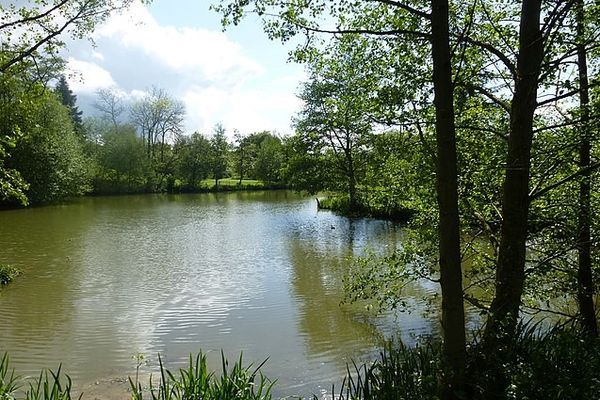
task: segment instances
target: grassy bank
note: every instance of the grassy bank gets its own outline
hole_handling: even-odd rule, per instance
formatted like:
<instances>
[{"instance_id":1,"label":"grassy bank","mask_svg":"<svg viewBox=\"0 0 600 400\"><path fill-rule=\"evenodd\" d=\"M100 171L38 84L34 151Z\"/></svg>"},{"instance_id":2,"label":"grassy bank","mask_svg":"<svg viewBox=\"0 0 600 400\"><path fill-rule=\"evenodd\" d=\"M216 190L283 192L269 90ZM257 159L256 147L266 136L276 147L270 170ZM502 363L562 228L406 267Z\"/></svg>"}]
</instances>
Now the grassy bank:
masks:
<instances>
[{"instance_id":1,"label":"grassy bank","mask_svg":"<svg viewBox=\"0 0 600 400\"><path fill-rule=\"evenodd\" d=\"M206 179L200 182L197 188L199 192L231 191L242 190L265 190L284 189L287 187L283 184L267 183L262 181L245 179L241 181L238 179L232 179L227 178L218 180L218 185L216 184L214 179Z\"/></svg>"},{"instance_id":2,"label":"grassy bank","mask_svg":"<svg viewBox=\"0 0 600 400\"><path fill-rule=\"evenodd\" d=\"M287 189L286 184L266 182L258 180L244 179L240 182L239 178L225 178L218 180L218 186L214 179L205 179L192 184L173 177L168 177L160 181L127 181L115 183L111 182L107 183L99 182L94 183L94 189L90 194L99 196L106 195L133 194L154 193L196 193L226 191L264 190Z\"/></svg>"},{"instance_id":3,"label":"grassy bank","mask_svg":"<svg viewBox=\"0 0 600 400\"><path fill-rule=\"evenodd\" d=\"M403 222L409 221L416 212L409 208L394 204L394 205L377 204L360 199L355 207L351 207L348 195L330 194L327 197L319 198L318 208L323 209L330 210L345 216L352 217L368 217Z\"/></svg>"}]
</instances>

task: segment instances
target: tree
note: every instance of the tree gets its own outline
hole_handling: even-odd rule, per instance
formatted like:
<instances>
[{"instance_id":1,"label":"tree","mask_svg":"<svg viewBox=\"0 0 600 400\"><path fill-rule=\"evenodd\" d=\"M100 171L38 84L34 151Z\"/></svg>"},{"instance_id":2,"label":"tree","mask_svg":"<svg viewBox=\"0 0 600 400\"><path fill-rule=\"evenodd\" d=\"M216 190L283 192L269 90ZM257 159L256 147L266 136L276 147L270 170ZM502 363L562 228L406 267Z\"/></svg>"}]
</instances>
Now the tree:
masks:
<instances>
[{"instance_id":1,"label":"tree","mask_svg":"<svg viewBox=\"0 0 600 400\"><path fill-rule=\"evenodd\" d=\"M22 205L27 205L29 202L25 193L28 188L28 184L17 170L8 166L12 154L18 142L24 136L21 126L27 122L26 116L30 114L29 101L28 95L32 94L34 90L26 91L19 78L3 75L0 78L0 201L5 202L15 202ZM35 91L40 90L39 84L34 86Z\"/></svg>"},{"instance_id":2,"label":"tree","mask_svg":"<svg viewBox=\"0 0 600 400\"><path fill-rule=\"evenodd\" d=\"M196 132L189 136L181 136L178 140L175 145L174 151L177 156L177 166L176 171L186 182L188 189L194 191L200 181L207 178L212 171L211 166L211 159L212 153L211 142L205 136Z\"/></svg>"},{"instance_id":3,"label":"tree","mask_svg":"<svg viewBox=\"0 0 600 400\"><path fill-rule=\"evenodd\" d=\"M329 172L332 168L329 167L328 162L319 145L313 141L304 141L301 135L296 135L286 138L283 146L286 157L285 165L282 174L288 186L295 190L304 191L314 194L334 185L333 178Z\"/></svg>"},{"instance_id":4,"label":"tree","mask_svg":"<svg viewBox=\"0 0 600 400\"><path fill-rule=\"evenodd\" d=\"M439 209L439 246L440 282L442 293L442 326L444 330L444 361L447 368L447 377L442 388L442 397L449 399L459 398L465 387L466 349L460 244L460 227L458 209L458 189L455 118L454 109L454 86L452 80L452 56L450 48L449 27L449 9L447 0L432 0L431 23L431 42L432 48L435 118L437 153L436 184Z\"/></svg>"},{"instance_id":5,"label":"tree","mask_svg":"<svg viewBox=\"0 0 600 400\"><path fill-rule=\"evenodd\" d=\"M65 0L50 2L37 0L26 2L20 5L16 3L0 4L0 75L4 85L13 77L46 86L48 81L56 77L56 71L64 67L64 62L58 55L60 48L64 46L63 37L68 34L76 38L83 38L93 31L96 25L106 19L112 12L125 9L133 0L114 1L90 0L76 2ZM23 134L19 124L10 123L3 126L0 142L0 200L16 200L24 205L28 203L24 193L28 186L17 171L6 167L6 162L10 157L10 150L16 146Z\"/></svg>"},{"instance_id":6,"label":"tree","mask_svg":"<svg viewBox=\"0 0 600 400\"><path fill-rule=\"evenodd\" d=\"M0 202L11 202L15 201L24 206L28 204L29 202L26 195L29 186L25 181L19 171L13 168L9 168L5 166L5 162L11 157L10 151L16 146L16 142L20 139L20 134L16 134L11 137L6 136L0 139Z\"/></svg>"},{"instance_id":7,"label":"tree","mask_svg":"<svg viewBox=\"0 0 600 400\"><path fill-rule=\"evenodd\" d=\"M237 131L234 135L235 144L234 153L236 168L239 178L238 185L241 185L244 178L250 169L254 159L256 150L250 137L244 136Z\"/></svg>"},{"instance_id":8,"label":"tree","mask_svg":"<svg viewBox=\"0 0 600 400\"><path fill-rule=\"evenodd\" d=\"M451 315L453 307L447 307L446 299L459 308L460 258L456 202L468 222L477 224L489 237L495 257L488 257L486 269L494 272L495 295L490 306L481 305L488 313L483 342L484 353L490 362L480 372L491 371L486 396L507 396L507 375L502 370L515 361L506 350L513 345L525 288L544 276L559 261L567 264L577 255L571 241L559 252L547 256L549 229L569 227L561 216L548 206L559 206L554 200L574 198L569 184L580 181L579 228L570 228L568 235L561 231L563 244L577 236L581 260L577 289L580 303L589 303L591 275L586 264L587 175L599 166L587 160L586 139L590 137L589 129L583 140L567 141L561 136L578 124L590 127L585 111L576 112L574 95L585 97L583 89L597 86L597 79L589 79L588 84L573 85L573 80L585 82L583 74L577 79L575 65L583 72L582 53L597 49L597 26L588 19L584 30L576 28L576 1L543 1L538 0L482 2L412 1L389 1L385 0L289 2L279 0L223 1L215 8L223 14L223 25L237 24L249 9L263 17L265 30L270 37L286 40L298 33L305 33L308 39L292 55L297 60L309 62L323 45L322 33L334 35L332 41L344 36L359 34L371 43L386 41L393 50L426 38L431 47L431 70L426 70L434 89L437 191L439 212L439 258L442 287L452 282L450 291L443 290L443 312ZM464 354L460 340L451 340L448 334L460 335L458 327L444 325L446 367L450 374L444 384L446 390L460 381L461 357L452 357L450 346ZM468 145L485 144L492 178L486 185L475 175L483 173L468 165L457 174L457 162L465 164L477 157L476 149ZM395 77L377 71L378 83L390 80L409 84L422 70L416 67L417 74L400 74ZM414 112L426 116L432 96L416 96ZM582 147L577 155L579 168L573 172L573 146ZM415 124L420 136L426 138L426 120ZM494 143L490 144L475 139L474 132L479 132ZM481 199L493 200L492 205L472 204ZM471 197L468 182L479 182ZM360 67L370 70L375 64L367 60ZM456 153L455 146L468 151L466 155ZM461 318L446 319L443 315L443 321L455 322ZM388 99L399 100L395 91ZM391 117L402 124L399 114ZM532 258L526 260L528 246ZM386 58L392 68L394 61ZM446 391L445 398L454 396Z\"/></svg>"},{"instance_id":9,"label":"tree","mask_svg":"<svg viewBox=\"0 0 600 400\"><path fill-rule=\"evenodd\" d=\"M351 46L346 46L344 42L339 42L334 54L325 58L320 58L318 63L310 64L311 73L310 80L305 84L299 98L304 101L304 106L295 121L295 126L303 140L316 142L322 151L331 151L333 170L329 172L339 177L345 183L345 190L348 195L350 211L356 211L359 207L357 188L358 178L364 169L364 158L360 156L365 151L372 128L367 113L369 107L365 103L369 100L367 85L352 57Z\"/></svg>"},{"instance_id":10,"label":"tree","mask_svg":"<svg viewBox=\"0 0 600 400\"><path fill-rule=\"evenodd\" d=\"M9 162L10 167L18 170L29 186L26 192L28 199L33 203L44 203L81 195L90 190L90 163L83 151L83 144L75 131L69 112L53 94L49 93L38 98L33 110L31 125L23 125L23 130L28 133L19 141Z\"/></svg>"},{"instance_id":11,"label":"tree","mask_svg":"<svg viewBox=\"0 0 600 400\"><path fill-rule=\"evenodd\" d=\"M598 324L594 307L593 297L594 293L593 284L591 247L592 241L590 229L591 219L591 172L590 168L591 160L591 137L590 130L594 128L590 123L590 102L586 39L586 26L585 5L583 0L578 0L575 8L577 28L577 64L579 79L579 104L581 111L579 158L579 170L583 173L579 186L579 201L577 245L578 249L578 291L577 295L582 322L585 330L594 337L598 336Z\"/></svg>"},{"instance_id":12,"label":"tree","mask_svg":"<svg viewBox=\"0 0 600 400\"><path fill-rule=\"evenodd\" d=\"M430 40L433 65L433 83L435 94L437 154L437 181L439 212L439 258L443 299L442 314L444 333L444 357L447 373L442 385L443 399L457 398L464 387L465 355L464 308L463 304L458 211L455 123L453 101L454 87L452 83L452 55L450 51L449 11L448 0L431 0L431 13L420 10L420 4L415 5L411 2L374 0L364 2L344 1L301 3L292 3L276 0L256 0L252 2L238 0L223 2L214 8L223 13L223 24L237 24L243 16L246 7L254 7L254 11L268 19L264 26L270 37L286 40L300 31L306 32L310 39L314 32L357 34L389 35L401 41L424 37ZM329 14L337 24L335 29L327 29L319 26L322 15ZM430 25L431 31L426 33L414 27ZM356 19L348 18L348 15L358 15ZM378 18L372 19L375 14Z\"/></svg>"},{"instance_id":13,"label":"tree","mask_svg":"<svg viewBox=\"0 0 600 400\"><path fill-rule=\"evenodd\" d=\"M80 111L76 105L77 97L73 93L69 87L65 75L60 75L56 88L57 93L58 93L61 100L62 104L68 108L75 127L76 131L81 132L83 128L82 119L82 111Z\"/></svg>"},{"instance_id":14,"label":"tree","mask_svg":"<svg viewBox=\"0 0 600 400\"><path fill-rule=\"evenodd\" d=\"M99 169L95 181L95 192L102 193L138 192L146 190L149 178L154 174L151 164L146 155L145 146L143 142L136 132L135 127L128 125L120 125L115 129L109 125L102 133L102 143L97 150L97 158Z\"/></svg>"},{"instance_id":15,"label":"tree","mask_svg":"<svg viewBox=\"0 0 600 400\"><path fill-rule=\"evenodd\" d=\"M115 88L101 88L96 91L97 99L93 106L102 114L102 118L110 121L115 129L118 127L121 116L125 110L125 106L123 104L123 100Z\"/></svg>"},{"instance_id":16,"label":"tree","mask_svg":"<svg viewBox=\"0 0 600 400\"><path fill-rule=\"evenodd\" d=\"M227 172L229 143L227 142L227 138L225 132L225 127L221 124L217 124L213 129L213 134L210 139L211 151L210 163L213 177L215 181L215 186L218 190L218 181L226 176Z\"/></svg>"},{"instance_id":17,"label":"tree","mask_svg":"<svg viewBox=\"0 0 600 400\"><path fill-rule=\"evenodd\" d=\"M165 90L153 87L145 97L132 105L130 113L133 124L137 126L142 137L145 141L147 149L148 158L154 158L156 145L160 145L160 162L164 162L164 150L168 140L172 140L183 131L183 122L185 115L185 108L182 102L172 98Z\"/></svg>"},{"instance_id":18,"label":"tree","mask_svg":"<svg viewBox=\"0 0 600 400\"><path fill-rule=\"evenodd\" d=\"M260 139L257 144L255 159L253 167L253 173L255 178L270 183L280 183L282 180L281 170L283 166L283 146L280 138L268 132L262 132L251 136L251 138L256 136Z\"/></svg>"}]
</instances>

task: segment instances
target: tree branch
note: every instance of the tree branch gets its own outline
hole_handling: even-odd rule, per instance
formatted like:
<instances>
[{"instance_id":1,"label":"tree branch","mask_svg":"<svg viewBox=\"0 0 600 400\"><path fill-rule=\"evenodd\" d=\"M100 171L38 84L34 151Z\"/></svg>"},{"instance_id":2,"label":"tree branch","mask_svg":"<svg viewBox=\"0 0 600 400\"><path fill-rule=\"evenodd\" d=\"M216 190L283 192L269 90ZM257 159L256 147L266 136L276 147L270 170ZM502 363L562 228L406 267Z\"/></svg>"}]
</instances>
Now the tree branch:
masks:
<instances>
[{"instance_id":1,"label":"tree branch","mask_svg":"<svg viewBox=\"0 0 600 400\"><path fill-rule=\"evenodd\" d=\"M510 114L511 108L509 103L496 96L491 92L485 88L481 86L466 82L465 81L464 86L476 91L482 94L489 99L499 106L508 113Z\"/></svg>"},{"instance_id":2,"label":"tree branch","mask_svg":"<svg viewBox=\"0 0 600 400\"><path fill-rule=\"evenodd\" d=\"M556 102L560 100L565 99L578 94L582 88L577 88L558 96L538 102L537 107L543 106L552 103ZM598 86L600 83L600 81L592 81L594 82L590 82L587 86L587 88L592 88Z\"/></svg>"},{"instance_id":3,"label":"tree branch","mask_svg":"<svg viewBox=\"0 0 600 400\"><path fill-rule=\"evenodd\" d=\"M400 8L412 14L425 19L431 19L431 15L429 13L422 11L403 3L399 1L391 0L369 0L371 1L385 4Z\"/></svg>"},{"instance_id":4,"label":"tree branch","mask_svg":"<svg viewBox=\"0 0 600 400\"><path fill-rule=\"evenodd\" d=\"M467 36L462 37L455 34L456 39L459 41L463 41L478 47L492 54L498 58L508 69L514 79L516 79L517 75L516 67L509 57L503 53L498 49L492 45Z\"/></svg>"},{"instance_id":5,"label":"tree branch","mask_svg":"<svg viewBox=\"0 0 600 400\"><path fill-rule=\"evenodd\" d=\"M571 175L556 182L548 186L533 193L529 197L529 202L532 202L550 191L580 176L596 169L600 166L600 162L595 162L597 163L592 164L585 168L579 170Z\"/></svg>"},{"instance_id":6,"label":"tree branch","mask_svg":"<svg viewBox=\"0 0 600 400\"><path fill-rule=\"evenodd\" d=\"M62 1L46 11L44 13L14 21L8 22L0 25L0 30L5 29L14 25L23 24L45 18L61 7L69 2L69 0L64 0Z\"/></svg>"}]
</instances>

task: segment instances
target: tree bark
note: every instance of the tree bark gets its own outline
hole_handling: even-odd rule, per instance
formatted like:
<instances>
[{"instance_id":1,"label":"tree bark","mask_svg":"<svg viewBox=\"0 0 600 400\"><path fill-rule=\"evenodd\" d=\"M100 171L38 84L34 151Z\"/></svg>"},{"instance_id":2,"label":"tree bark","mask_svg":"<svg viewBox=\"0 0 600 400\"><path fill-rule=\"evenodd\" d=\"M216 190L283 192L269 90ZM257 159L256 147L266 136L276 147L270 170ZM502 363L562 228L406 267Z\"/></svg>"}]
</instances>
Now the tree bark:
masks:
<instances>
[{"instance_id":1,"label":"tree bark","mask_svg":"<svg viewBox=\"0 0 600 400\"><path fill-rule=\"evenodd\" d=\"M241 148L241 144L240 147L240 153L239 172L239 177L238 186L241 186L242 184L244 173L244 152Z\"/></svg>"},{"instance_id":2,"label":"tree bark","mask_svg":"<svg viewBox=\"0 0 600 400\"><path fill-rule=\"evenodd\" d=\"M533 136L533 120L537 102L538 81L543 57L543 41L540 26L541 0L524 0L522 4L519 37L519 49L515 87L511 108L510 132L508 140L508 150L505 177L503 188L502 226L495 280L496 292L491 305L484 333L483 349L491 363L488 367L497 369L490 370L491 376L487 393L487 398L505 398L506 382L501 369L510 353L509 347L515 334L525 277L525 260L528 225L529 199L530 158Z\"/></svg>"},{"instance_id":3,"label":"tree bark","mask_svg":"<svg viewBox=\"0 0 600 400\"><path fill-rule=\"evenodd\" d=\"M598 337L598 330L593 298L593 279L592 270L590 226L591 214L590 194L591 180L591 171L589 170L591 145L590 139L589 108L589 99L587 57L585 42L585 27L584 4L583 0L578 0L576 7L578 50L577 48L580 92L579 97L580 101L581 115L579 158L579 168L584 171L580 180L579 193L578 228L577 246L578 252L578 291L577 296L583 329L593 337Z\"/></svg>"},{"instance_id":4,"label":"tree bark","mask_svg":"<svg viewBox=\"0 0 600 400\"><path fill-rule=\"evenodd\" d=\"M353 159L351 153L347 151L346 156L347 163L346 167L348 182L349 206L351 211L356 211L358 207L356 185L356 179Z\"/></svg>"},{"instance_id":5,"label":"tree bark","mask_svg":"<svg viewBox=\"0 0 600 400\"><path fill-rule=\"evenodd\" d=\"M444 378L442 384L441 397L446 400L463 398L461 394L465 388L466 346L460 246L460 238L458 206L457 164L455 123L451 57L449 39L448 0L432 0L431 29L434 92L435 96L434 100L436 119L435 123L437 146L437 169L436 174L437 196L439 208L439 257L442 298L442 321L444 345L443 349L444 367Z\"/></svg>"}]
</instances>

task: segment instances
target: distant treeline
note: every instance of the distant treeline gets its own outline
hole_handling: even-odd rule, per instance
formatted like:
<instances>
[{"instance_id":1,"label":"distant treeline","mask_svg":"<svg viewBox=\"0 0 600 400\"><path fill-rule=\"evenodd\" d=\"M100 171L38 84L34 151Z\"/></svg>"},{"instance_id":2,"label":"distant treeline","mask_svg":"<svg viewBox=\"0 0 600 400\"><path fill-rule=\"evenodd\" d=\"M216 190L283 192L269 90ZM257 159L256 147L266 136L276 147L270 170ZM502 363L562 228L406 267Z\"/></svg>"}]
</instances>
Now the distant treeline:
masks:
<instances>
[{"instance_id":1,"label":"distant treeline","mask_svg":"<svg viewBox=\"0 0 600 400\"><path fill-rule=\"evenodd\" d=\"M77 100L59 69L54 79L29 81L28 77L34 72L23 69L22 73L0 78L2 89L0 123L3 130L12 132L3 143L4 161L2 169L4 176L0 202L4 206L20 206L49 203L83 195L168 192L172 193L265 188L288 188L315 193L324 191L334 195L334 201L323 203L331 208L351 213L357 212L385 217L404 216L411 206L412 190L398 190L399 186L409 188L410 171L420 162L415 152L409 150L417 145L413 136L392 132L333 138L306 128L301 116L294 122L299 132L288 137L267 131L244 134L237 132L228 136L225 127L218 123L210 134L183 132L185 109L182 103L172 98L165 90L152 88L144 98L130 103L114 89L104 89L97 92L97 116L85 117L75 104Z\"/></svg>"}]
</instances>

